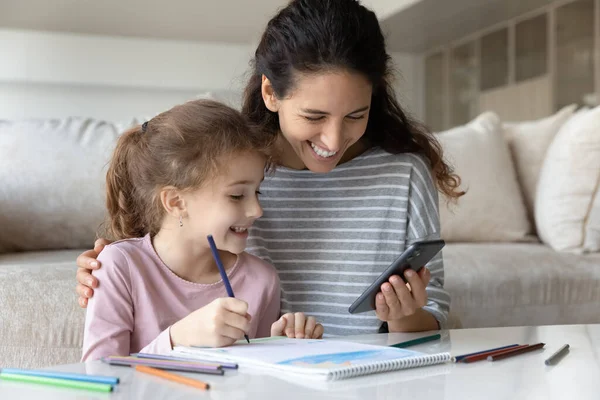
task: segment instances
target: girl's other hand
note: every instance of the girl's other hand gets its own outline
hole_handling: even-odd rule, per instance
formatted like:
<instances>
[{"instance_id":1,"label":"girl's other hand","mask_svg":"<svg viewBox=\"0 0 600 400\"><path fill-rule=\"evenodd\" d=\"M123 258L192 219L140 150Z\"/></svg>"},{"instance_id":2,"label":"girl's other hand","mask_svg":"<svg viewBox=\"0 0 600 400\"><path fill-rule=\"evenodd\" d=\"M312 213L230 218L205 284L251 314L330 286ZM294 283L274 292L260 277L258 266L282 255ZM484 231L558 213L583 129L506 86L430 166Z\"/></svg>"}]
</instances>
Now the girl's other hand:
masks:
<instances>
[{"instance_id":1,"label":"girl's other hand","mask_svg":"<svg viewBox=\"0 0 600 400\"><path fill-rule=\"evenodd\" d=\"M282 316L279 320L272 324L271 331L271 336L287 336L288 338L309 339L321 339L325 330L322 325L316 322L315 318L310 316L306 317L304 313L298 312L300 313L288 313Z\"/></svg>"}]
</instances>

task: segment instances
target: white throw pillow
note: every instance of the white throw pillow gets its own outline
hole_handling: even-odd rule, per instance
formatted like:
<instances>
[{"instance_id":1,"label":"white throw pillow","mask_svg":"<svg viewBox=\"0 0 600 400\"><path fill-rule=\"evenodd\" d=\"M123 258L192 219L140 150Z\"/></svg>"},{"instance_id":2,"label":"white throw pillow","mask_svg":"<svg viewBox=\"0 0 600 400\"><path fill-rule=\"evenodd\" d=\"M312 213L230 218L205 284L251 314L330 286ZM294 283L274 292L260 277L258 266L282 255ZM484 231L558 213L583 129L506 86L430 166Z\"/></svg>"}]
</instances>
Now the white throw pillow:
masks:
<instances>
[{"instance_id":1,"label":"white throw pillow","mask_svg":"<svg viewBox=\"0 0 600 400\"><path fill-rule=\"evenodd\" d=\"M588 252L600 250L600 181L600 106L591 110L578 112L562 127L549 148L541 172L537 191L535 212L538 234L542 240L557 251Z\"/></svg>"},{"instance_id":2,"label":"white throw pillow","mask_svg":"<svg viewBox=\"0 0 600 400\"><path fill-rule=\"evenodd\" d=\"M534 223L534 212L535 198L539 176L545 157L548 148L561 127L573 114L577 106L573 104L565 107L552 116L538 120L515 123L504 123L504 131L514 162L518 180L520 184L531 223Z\"/></svg>"},{"instance_id":3,"label":"white throw pillow","mask_svg":"<svg viewBox=\"0 0 600 400\"><path fill-rule=\"evenodd\" d=\"M69 118L60 120L42 120L0 121L0 252L76 248L91 248L96 232L105 215L105 179L106 167L121 129L126 127L95 120L79 118Z\"/></svg>"},{"instance_id":4,"label":"white throw pillow","mask_svg":"<svg viewBox=\"0 0 600 400\"><path fill-rule=\"evenodd\" d=\"M526 215L526 211L507 144L503 136L502 126L498 116L491 112L485 112L467 125L439 133L437 137L443 148L445 157L454 167L456 172L462 179L461 188L468 192L458 200L457 206L448 206L443 198L440 205L441 231L442 238L448 241L478 241L513 241L526 240L531 227Z\"/></svg>"}]
</instances>

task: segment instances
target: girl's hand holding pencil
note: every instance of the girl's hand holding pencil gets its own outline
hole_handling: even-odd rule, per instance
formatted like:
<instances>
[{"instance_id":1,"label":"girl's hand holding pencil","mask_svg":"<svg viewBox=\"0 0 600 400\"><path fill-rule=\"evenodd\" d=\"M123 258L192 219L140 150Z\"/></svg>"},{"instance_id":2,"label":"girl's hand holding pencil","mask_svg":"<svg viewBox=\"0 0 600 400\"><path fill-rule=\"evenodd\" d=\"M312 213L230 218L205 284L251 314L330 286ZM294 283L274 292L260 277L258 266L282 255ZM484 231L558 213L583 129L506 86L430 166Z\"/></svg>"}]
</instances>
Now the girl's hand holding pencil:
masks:
<instances>
[{"instance_id":1,"label":"girl's hand holding pencil","mask_svg":"<svg viewBox=\"0 0 600 400\"><path fill-rule=\"evenodd\" d=\"M300 313L288 313L283 315L279 320L272 324L271 331L271 336L287 336L288 338L307 339L321 339L323 335L324 329L322 325L316 322L315 318L310 316L306 317L304 313L298 312Z\"/></svg>"},{"instance_id":2,"label":"girl's hand holding pencil","mask_svg":"<svg viewBox=\"0 0 600 400\"><path fill-rule=\"evenodd\" d=\"M191 313L187 316L171 326L170 333L171 341L172 345L192 346L219 347L228 346L243 338L250 328L250 316L247 312L249 307L246 302L235 298L228 297L216 299L207 305Z\"/></svg>"}]
</instances>

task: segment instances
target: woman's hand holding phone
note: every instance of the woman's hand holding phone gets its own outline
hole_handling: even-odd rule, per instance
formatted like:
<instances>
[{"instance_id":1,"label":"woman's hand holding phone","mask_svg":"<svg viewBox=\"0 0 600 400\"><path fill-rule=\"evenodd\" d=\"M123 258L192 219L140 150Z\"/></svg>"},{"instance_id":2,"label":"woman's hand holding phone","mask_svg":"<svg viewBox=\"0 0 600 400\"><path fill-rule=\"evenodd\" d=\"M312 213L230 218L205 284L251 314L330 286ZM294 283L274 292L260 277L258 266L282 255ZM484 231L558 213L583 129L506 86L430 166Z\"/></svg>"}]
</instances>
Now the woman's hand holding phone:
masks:
<instances>
[{"instance_id":1,"label":"woman's hand holding phone","mask_svg":"<svg viewBox=\"0 0 600 400\"><path fill-rule=\"evenodd\" d=\"M417 272L409 269L404 272L407 283L404 282L400 276L396 275L391 276L388 282L383 283L380 287L381 292L377 293L375 302L377 317L381 320L387 322L404 318L410 316L427 304L427 295L426 288L431 277L430 271L426 268L422 268Z\"/></svg>"}]
</instances>

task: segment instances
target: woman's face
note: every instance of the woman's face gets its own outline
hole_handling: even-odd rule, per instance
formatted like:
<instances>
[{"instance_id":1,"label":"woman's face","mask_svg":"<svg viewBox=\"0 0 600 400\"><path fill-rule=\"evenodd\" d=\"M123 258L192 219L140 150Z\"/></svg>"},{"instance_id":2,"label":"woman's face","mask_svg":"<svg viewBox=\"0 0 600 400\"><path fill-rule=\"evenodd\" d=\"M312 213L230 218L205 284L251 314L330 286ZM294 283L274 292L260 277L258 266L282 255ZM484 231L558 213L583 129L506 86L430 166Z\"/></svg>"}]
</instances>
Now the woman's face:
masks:
<instances>
[{"instance_id":1,"label":"woman's face","mask_svg":"<svg viewBox=\"0 0 600 400\"><path fill-rule=\"evenodd\" d=\"M363 75L342 70L337 71L296 75L294 87L285 99L276 98L267 79L263 77L263 98L267 107L278 114L281 131L280 142L282 153L281 163L285 166L297 169L308 169L314 172L323 173L331 171L340 161L349 148L358 142L365 132L371 103L372 85ZM356 146L350 152L356 151Z\"/></svg>"}]
</instances>

